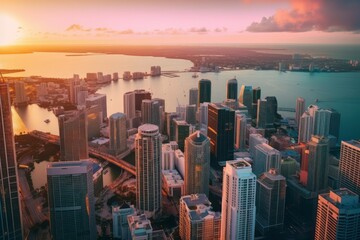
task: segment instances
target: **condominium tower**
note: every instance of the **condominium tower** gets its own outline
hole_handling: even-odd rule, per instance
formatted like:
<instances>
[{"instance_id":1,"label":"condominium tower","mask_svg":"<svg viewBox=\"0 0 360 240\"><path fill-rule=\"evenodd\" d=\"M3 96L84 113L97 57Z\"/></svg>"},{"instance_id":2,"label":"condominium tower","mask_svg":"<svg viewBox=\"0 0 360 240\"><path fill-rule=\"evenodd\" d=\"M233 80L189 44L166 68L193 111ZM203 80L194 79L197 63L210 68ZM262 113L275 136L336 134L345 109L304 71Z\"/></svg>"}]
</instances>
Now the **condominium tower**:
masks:
<instances>
[{"instance_id":1,"label":"condominium tower","mask_svg":"<svg viewBox=\"0 0 360 240\"><path fill-rule=\"evenodd\" d=\"M341 144L340 156L339 169L339 183L340 187L348 188L351 191L360 196L360 141L352 140L350 141L342 141Z\"/></svg>"},{"instance_id":2,"label":"condominium tower","mask_svg":"<svg viewBox=\"0 0 360 240\"><path fill-rule=\"evenodd\" d=\"M251 240L254 239L255 233L255 219L256 209L255 204L256 182L256 177L252 172L251 165L243 159L238 160L225 162L227 163L223 170L222 206L221 235L221 239Z\"/></svg>"},{"instance_id":3,"label":"condominium tower","mask_svg":"<svg viewBox=\"0 0 360 240\"><path fill-rule=\"evenodd\" d=\"M79 239L84 240L88 239L95 240L97 236L95 218L95 205L93 179L93 170L92 163L86 160L84 161L77 161L57 162L49 163L47 169L48 196L50 216L50 227L52 238L58 240Z\"/></svg>"},{"instance_id":4,"label":"condominium tower","mask_svg":"<svg viewBox=\"0 0 360 240\"><path fill-rule=\"evenodd\" d=\"M14 140L10 98L8 83L2 82L0 77L0 171L1 169L0 178L0 220L0 239L8 240L9 239L19 240L23 239L21 212L21 208L18 189L19 189L18 180L16 154Z\"/></svg>"},{"instance_id":5,"label":"condominium tower","mask_svg":"<svg viewBox=\"0 0 360 240\"><path fill-rule=\"evenodd\" d=\"M138 129L138 133L135 140L135 156L136 178L136 207L148 217L156 217L161 210L161 147L162 149L161 140L159 129L156 125L148 124L143 124Z\"/></svg>"}]
</instances>

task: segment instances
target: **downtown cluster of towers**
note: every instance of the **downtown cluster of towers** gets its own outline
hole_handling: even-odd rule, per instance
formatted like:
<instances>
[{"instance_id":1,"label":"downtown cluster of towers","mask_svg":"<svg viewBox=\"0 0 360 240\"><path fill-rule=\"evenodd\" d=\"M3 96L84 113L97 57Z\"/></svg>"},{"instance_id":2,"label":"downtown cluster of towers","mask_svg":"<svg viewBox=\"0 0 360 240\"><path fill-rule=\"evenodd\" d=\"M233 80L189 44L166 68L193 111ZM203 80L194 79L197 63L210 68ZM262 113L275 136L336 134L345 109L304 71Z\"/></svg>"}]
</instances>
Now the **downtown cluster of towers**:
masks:
<instances>
[{"instance_id":1,"label":"downtown cluster of towers","mask_svg":"<svg viewBox=\"0 0 360 240\"><path fill-rule=\"evenodd\" d=\"M151 97L151 93L143 90L137 90L124 94L124 113L115 113L109 117L109 152L116 156L127 150L127 137L135 133L136 209L128 203L114 209L114 236L126 239L150 239L155 235L164 236L152 230L149 218L155 219L162 216L162 186L166 185L174 193L178 185L164 180L164 171L180 171L179 204L179 234L182 239L254 239L256 229L264 235L283 230L284 223L285 205L295 221L315 226L315 239L359 239L360 207L359 203L360 185L360 143L356 141L341 142L340 160L329 155L332 143L339 131L339 114L332 110L323 110L312 104L305 112L305 101L299 97L297 101L295 122L299 125L298 144L285 143L273 137L281 124L275 96L261 99L261 89L248 86L241 86L239 100L237 95L238 87L236 78L227 82L227 99L221 103L211 103L211 80L201 79L197 89L190 89L188 106L178 106L176 112L165 112L165 100ZM92 177L92 163L88 160L88 131L99 131L106 118L106 95L92 96L80 110L59 114L61 162L48 164L47 175L51 233L54 239L96 239L94 200L94 189ZM0 115L1 119L0 130L1 192L0 239L22 239L21 214L17 177L17 172L8 84L0 82ZM166 137L174 151L180 150L185 153L172 164L172 157L163 157L163 143ZM220 194L222 198L221 212L214 212L208 199L209 191ZM282 159L283 148L299 153L298 162L290 157ZM97 122L89 126L89 121L99 115ZM88 110L96 106L97 110L93 112Z\"/></svg>"}]
</instances>

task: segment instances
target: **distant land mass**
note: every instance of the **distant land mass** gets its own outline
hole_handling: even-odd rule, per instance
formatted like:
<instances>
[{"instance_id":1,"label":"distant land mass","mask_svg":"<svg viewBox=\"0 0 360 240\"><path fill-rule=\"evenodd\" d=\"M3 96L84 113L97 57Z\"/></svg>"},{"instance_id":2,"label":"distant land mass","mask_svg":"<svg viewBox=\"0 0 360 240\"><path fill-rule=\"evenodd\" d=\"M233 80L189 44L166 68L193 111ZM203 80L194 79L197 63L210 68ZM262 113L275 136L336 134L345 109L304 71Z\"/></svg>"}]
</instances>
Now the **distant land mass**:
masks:
<instances>
[{"instance_id":1,"label":"distant land mass","mask_svg":"<svg viewBox=\"0 0 360 240\"><path fill-rule=\"evenodd\" d=\"M147 46L113 45L49 45L37 46L22 46L0 47L0 54L11 54L41 52L59 52L70 53L66 56L82 56L90 53L105 54L118 54L138 56L148 56L161 57L190 60L194 65L191 71L212 71L232 69L278 70L331 72L341 72L360 71L360 65L356 62L351 62L345 59L339 59L324 57L314 57L308 54L292 54L280 53L283 51L270 51L273 50L281 50L282 48L251 47L231 46Z\"/></svg>"}]
</instances>

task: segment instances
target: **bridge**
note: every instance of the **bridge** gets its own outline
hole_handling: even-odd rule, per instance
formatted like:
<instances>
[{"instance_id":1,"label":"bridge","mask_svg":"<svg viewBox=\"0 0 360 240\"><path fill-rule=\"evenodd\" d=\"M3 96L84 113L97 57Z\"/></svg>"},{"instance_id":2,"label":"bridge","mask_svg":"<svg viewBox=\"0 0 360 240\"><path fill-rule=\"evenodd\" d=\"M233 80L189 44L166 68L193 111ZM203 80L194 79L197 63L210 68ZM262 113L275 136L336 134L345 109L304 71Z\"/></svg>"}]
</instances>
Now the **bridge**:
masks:
<instances>
[{"instance_id":1,"label":"bridge","mask_svg":"<svg viewBox=\"0 0 360 240\"><path fill-rule=\"evenodd\" d=\"M289 112L295 112L297 111L293 108L279 107L278 106L278 111Z\"/></svg>"},{"instance_id":2,"label":"bridge","mask_svg":"<svg viewBox=\"0 0 360 240\"><path fill-rule=\"evenodd\" d=\"M129 163L122 159L120 159L112 155L103 152L91 147L88 148L89 152L89 155L109 162L121 168L126 171L135 176L136 175L135 166ZM59 145L59 136L48 133L46 133L36 130L35 130L28 133L32 136L41 140L55 144ZM131 153L134 149L134 147L131 147L124 152L118 157L122 158L126 156Z\"/></svg>"}]
</instances>

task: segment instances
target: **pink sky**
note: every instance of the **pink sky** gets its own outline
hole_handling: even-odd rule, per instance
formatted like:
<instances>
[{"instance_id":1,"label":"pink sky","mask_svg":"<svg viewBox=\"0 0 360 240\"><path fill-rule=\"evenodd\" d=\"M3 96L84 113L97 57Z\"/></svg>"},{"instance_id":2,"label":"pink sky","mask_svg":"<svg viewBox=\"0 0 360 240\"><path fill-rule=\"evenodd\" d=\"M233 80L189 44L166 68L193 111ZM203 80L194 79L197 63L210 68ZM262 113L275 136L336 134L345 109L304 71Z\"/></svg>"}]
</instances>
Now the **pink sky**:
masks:
<instances>
[{"instance_id":1,"label":"pink sky","mask_svg":"<svg viewBox=\"0 0 360 240\"><path fill-rule=\"evenodd\" d=\"M101 1L91 0L67 0L59 1L35 0L0 0L0 14L8 14L18 22L19 28L18 44L90 43L147 44L236 43L323 43L327 44L342 43L360 43L360 34L354 34L360 30L360 26L355 23L359 18L352 14L352 8L359 6L355 1L343 0L350 5L341 16L350 16L350 19L337 22L331 17L337 6L324 0L298 0L288 1L274 0L270 1L260 0L222 0L171 0L105 0Z\"/></svg>"}]
</instances>

